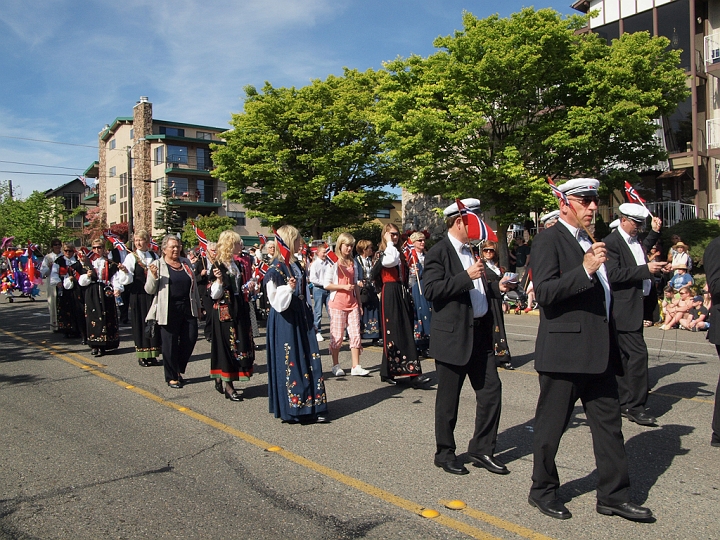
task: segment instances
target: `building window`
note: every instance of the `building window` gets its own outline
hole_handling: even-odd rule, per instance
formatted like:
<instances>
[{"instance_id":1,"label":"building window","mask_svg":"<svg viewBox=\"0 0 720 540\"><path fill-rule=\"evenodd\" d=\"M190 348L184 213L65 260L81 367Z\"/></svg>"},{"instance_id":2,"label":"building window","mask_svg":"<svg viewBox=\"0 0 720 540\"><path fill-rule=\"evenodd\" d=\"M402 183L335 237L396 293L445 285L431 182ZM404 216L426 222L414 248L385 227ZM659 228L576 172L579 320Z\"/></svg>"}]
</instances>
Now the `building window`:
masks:
<instances>
[{"instance_id":1,"label":"building window","mask_svg":"<svg viewBox=\"0 0 720 540\"><path fill-rule=\"evenodd\" d=\"M608 45L611 45L612 39L618 39L620 35L619 30L619 21L616 21L593 29L593 32L597 34L601 37L605 39Z\"/></svg>"},{"instance_id":2,"label":"building window","mask_svg":"<svg viewBox=\"0 0 720 540\"><path fill-rule=\"evenodd\" d=\"M391 210L390 208L384 208L386 209L381 209L376 212L375 216L376 218L385 219L389 219Z\"/></svg>"},{"instance_id":3,"label":"building window","mask_svg":"<svg viewBox=\"0 0 720 540\"><path fill-rule=\"evenodd\" d=\"M130 131L130 139L133 140L134 140L134 128L131 128Z\"/></svg>"},{"instance_id":4,"label":"building window","mask_svg":"<svg viewBox=\"0 0 720 540\"><path fill-rule=\"evenodd\" d=\"M120 203L120 221L121 223L129 221L128 220L128 201L124 201Z\"/></svg>"},{"instance_id":5,"label":"building window","mask_svg":"<svg viewBox=\"0 0 720 540\"><path fill-rule=\"evenodd\" d=\"M135 158L132 158L131 156L130 163L131 169L134 169L135 167Z\"/></svg>"},{"instance_id":6,"label":"building window","mask_svg":"<svg viewBox=\"0 0 720 540\"><path fill-rule=\"evenodd\" d=\"M69 218L65 223L65 227L73 229L81 229L83 225L84 216L80 215L72 218Z\"/></svg>"},{"instance_id":7,"label":"building window","mask_svg":"<svg viewBox=\"0 0 720 540\"><path fill-rule=\"evenodd\" d=\"M159 128L160 134L171 136L184 137L185 135L184 129L178 128L168 127L162 126Z\"/></svg>"},{"instance_id":8,"label":"building window","mask_svg":"<svg viewBox=\"0 0 720 540\"><path fill-rule=\"evenodd\" d=\"M163 219L163 216L161 211L156 209L155 213L154 222L154 227L158 229Z\"/></svg>"},{"instance_id":9,"label":"building window","mask_svg":"<svg viewBox=\"0 0 720 540\"><path fill-rule=\"evenodd\" d=\"M63 198L65 210L72 210L80 205L80 193L64 193Z\"/></svg>"},{"instance_id":10,"label":"building window","mask_svg":"<svg viewBox=\"0 0 720 540\"><path fill-rule=\"evenodd\" d=\"M109 204L116 204L116 194L111 194L109 197Z\"/></svg>"},{"instance_id":11,"label":"building window","mask_svg":"<svg viewBox=\"0 0 720 540\"><path fill-rule=\"evenodd\" d=\"M115 177L116 175L116 167L114 166L109 169L109 176L111 177Z\"/></svg>"},{"instance_id":12,"label":"building window","mask_svg":"<svg viewBox=\"0 0 720 540\"><path fill-rule=\"evenodd\" d=\"M197 170L212 170L212 162L210 158L210 150L206 148L196 148L197 164Z\"/></svg>"},{"instance_id":13,"label":"building window","mask_svg":"<svg viewBox=\"0 0 720 540\"><path fill-rule=\"evenodd\" d=\"M665 127L665 134L667 150L670 154L677 153L684 153L688 151L688 145L692 140L692 107L691 96L688 96L685 101L681 102L673 113L664 119L663 124Z\"/></svg>"},{"instance_id":14,"label":"building window","mask_svg":"<svg viewBox=\"0 0 720 540\"><path fill-rule=\"evenodd\" d=\"M166 184L166 182L164 178L159 178L154 181L155 187L155 197L162 197L163 195L163 190Z\"/></svg>"},{"instance_id":15,"label":"building window","mask_svg":"<svg viewBox=\"0 0 720 540\"><path fill-rule=\"evenodd\" d=\"M128 192L127 193L128 187L128 177L127 173L122 173L120 176L120 190L119 195L120 199L124 199L127 198Z\"/></svg>"},{"instance_id":16,"label":"building window","mask_svg":"<svg viewBox=\"0 0 720 540\"><path fill-rule=\"evenodd\" d=\"M188 164L188 148L185 146L167 145L168 152L167 161L170 163L175 163Z\"/></svg>"},{"instance_id":17,"label":"building window","mask_svg":"<svg viewBox=\"0 0 720 540\"><path fill-rule=\"evenodd\" d=\"M109 148L110 150L114 150L116 147L116 141L114 138L109 141Z\"/></svg>"},{"instance_id":18,"label":"building window","mask_svg":"<svg viewBox=\"0 0 720 540\"><path fill-rule=\"evenodd\" d=\"M201 139L208 140L212 140L212 133L208 132L201 131L197 131L196 134L196 138Z\"/></svg>"},{"instance_id":19,"label":"building window","mask_svg":"<svg viewBox=\"0 0 720 540\"><path fill-rule=\"evenodd\" d=\"M187 178L180 178L172 177L167 180L169 184L170 189L172 198L178 198L189 197L189 187Z\"/></svg>"},{"instance_id":20,"label":"building window","mask_svg":"<svg viewBox=\"0 0 720 540\"><path fill-rule=\"evenodd\" d=\"M246 224L246 219L245 214L244 212L234 211L227 211L227 216L231 218L235 219L236 222L238 226L245 226Z\"/></svg>"},{"instance_id":21,"label":"building window","mask_svg":"<svg viewBox=\"0 0 720 540\"><path fill-rule=\"evenodd\" d=\"M154 149L154 164L156 165L163 164L164 162L164 148L165 147L161 146Z\"/></svg>"},{"instance_id":22,"label":"building window","mask_svg":"<svg viewBox=\"0 0 720 540\"><path fill-rule=\"evenodd\" d=\"M690 35L689 4L689 0L679 0L657 7L658 31L658 35L666 37L670 40L669 48L672 50L682 49L680 56L680 67L687 71L690 71L690 62L692 49Z\"/></svg>"},{"instance_id":23,"label":"building window","mask_svg":"<svg viewBox=\"0 0 720 540\"><path fill-rule=\"evenodd\" d=\"M647 31L651 36L654 34L653 25L653 10L647 10L623 19L623 33L634 33L642 31Z\"/></svg>"}]
</instances>

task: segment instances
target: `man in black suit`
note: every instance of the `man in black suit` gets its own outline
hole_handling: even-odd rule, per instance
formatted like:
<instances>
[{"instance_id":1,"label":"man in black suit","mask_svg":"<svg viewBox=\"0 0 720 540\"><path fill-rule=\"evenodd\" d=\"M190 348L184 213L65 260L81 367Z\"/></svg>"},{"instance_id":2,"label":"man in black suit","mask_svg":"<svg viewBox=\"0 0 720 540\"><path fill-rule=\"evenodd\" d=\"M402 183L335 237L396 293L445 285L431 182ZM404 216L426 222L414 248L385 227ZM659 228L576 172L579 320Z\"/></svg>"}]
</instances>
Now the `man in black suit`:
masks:
<instances>
[{"instance_id":1,"label":"man in black suit","mask_svg":"<svg viewBox=\"0 0 720 540\"><path fill-rule=\"evenodd\" d=\"M666 262L648 262L646 254L658 239L662 220L657 217L652 217L652 228L641 246L637 235L650 213L644 206L632 203L624 203L618 208L621 215L619 227L604 239L608 255L606 267L613 294L613 315L622 366L622 374L617 376L621 415L640 425L655 425L656 419L645 412L648 393L648 355L643 336L644 298L649 296L654 285L652 277L666 266Z\"/></svg>"},{"instance_id":2,"label":"man in black suit","mask_svg":"<svg viewBox=\"0 0 720 540\"><path fill-rule=\"evenodd\" d=\"M619 515L628 519L647 521L652 519L652 512L629 501L629 477L623 437L615 369L611 357L617 362L617 347L610 314L612 296L605 266L607 250L602 242L592 243L583 228L590 225L597 209L597 179L573 179L558 187L568 199L560 202L560 219L555 226L536 235L533 244L533 282L541 314L536 343L535 368L539 373L540 393L535 417L533 449L534 461L529 503L548 516L559 519L568 519L572 515L556 495L560 484L555 458L561 438L571 419L575 403L579 398L582 402L592 434L599 480L597 490L597 511L602 514Z\"/></svg>"},{"instance_id":3,"label":"man in black suit","mask_svg":"<svg viewBox=\"0 0 720 540\"><path fill-rule=\"evenodd\" d=\"M468 470L456 459L454 431L457 420L460 393L465 377L469 378L475 392L477 404L474 435L469 444L468 453L474 464L497 474L509 474L505 465L495 458L494 453L501 409L501 384L497 371L493 349L493 324L492 313L488 308L488 297L497 297L510 287L503 281L493 282L490 287L484 277L484 265L475 257L468 244L468 233L456 203L444 210L448 234L428 251L426 256L422 282L425 297L432 303L433 321L430 337L430 355L436 359L436 372L438 380L435 413L436 452L434 461L437 466L452 474L468 474ZM480 202L476 199L465 199L461 202L470 210L479 210Z\"/></svg>"},{"instance_id":4,"label":"man in black suit","mask_svg":"<svg viewBox=\"0 0 720 540\"><path fill-rule=\"evenodd\" d=\"M717 237L708 244L703 256L703 263L706 274L708 290L712 297L712 305L710 311L710 328L708 329L707 338L711 343L715 344L719 357L720 355L720 237ZM712 432L711 445L714 447L720 447L720 397L720 379L719 379L715 397L715 402L714 413L712 423ZM715 217L720 217L717 213Z\"/></svg>"}]
</instances>

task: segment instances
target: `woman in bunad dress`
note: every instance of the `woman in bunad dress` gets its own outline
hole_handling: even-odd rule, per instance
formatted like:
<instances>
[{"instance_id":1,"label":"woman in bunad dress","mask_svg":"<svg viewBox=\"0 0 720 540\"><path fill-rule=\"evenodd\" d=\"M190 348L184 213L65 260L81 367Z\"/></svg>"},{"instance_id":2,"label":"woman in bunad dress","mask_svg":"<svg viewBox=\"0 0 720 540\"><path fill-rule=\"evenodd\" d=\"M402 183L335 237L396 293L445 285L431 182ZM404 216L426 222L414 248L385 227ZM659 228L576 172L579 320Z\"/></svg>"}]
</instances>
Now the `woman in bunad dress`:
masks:
<instances>
[{"instance_id":1,"label":"woman in bunad dress","mask_svg":"<svg viewBox=\"0 0 720 540\"><path fill-rule=\"evenodd\" d=\"M381 325L383 337L383 351L381 367L381 380L393 385L397 384L396 377L409 377L415 385L429 382L429 377L423 375L414 340L412 300L407 287L408 281L408 266L401 252L395 247L399 240L399 229L389 222L383 229L383 234L372 272L372 277L377 284L382 286L381 293Z\"/></svg>"},{"instance_id":2,"label":"woman in bunad dress","mask_svg":"<svg viewBox=\"0 0 720 540\"><path fill-rule=\"evenodd\" d=\"M57 289L57 316L58 330L63 332L66 338L82 336L82 345L87 344L87 334L85 318L84 297L84 291L78 284L78 277L86 271L82 263L76 256L76 251L74 245L70 243L64 243L62 247L62 255L58 256L52 266L50 281Z\"/></svg>"},{"instance_id":3,"label":"woman in bunad dress","mask_svg":"<svg viewBox=\"0 0 720 540\"><path fill-rule=\"evenodd\" d=\"M424 296L421 283L425 257L425 242L426 238L424 234L420 232L414 232L410 237L410 241L413 245L415 251L416 257L410 265L410 272L409 283L413 299L414 317L414 337L417 351L420 356L428 357L429 342L432 316L431 309L431 304Z\"/></svg>"},{"instance_id":4,"label":"woman in bunad dress","mask_svg":"<svg viewBox=\"0 0 720 540\"><path fill-rule=\"evenodd\" d=\"M291 251L289 264L285 264L282 256L274 259L264 279L269 303L271 307L267 325L267 353L269 410L277 417L288 423L327 422L327 401L320 353L314 330L312 310L307 302L309 291L306 276L294 256L300 246L300 235L294 227L286 225L279 228L277 233Z\"/></svg>"},{"instance_id":5,"label":"woman in bunad dress","mask_svg":"<svg viewBox=\"0 0 720 540\"><path fill-rule=\"evenodd\" d=\"M234 260L234 256L241 252L243 244L240 235L232 230L226 230L220 234L217 244L217 255L211 271L215 278L208 292L213 302L212 310L207 315L212 328L210 377L214 379L216 390L232 401L242 401L242 392L234 388L234 381L248 381L252 375L255 356L254 344L250 325L248 304L244 297L243 285L245 280L243 269Z\"/></svg>"},{"instance_id":6,"label":"woman in bunad dress","mask_svg":"<svg viewBox=\"0 0 720 540\"><path fill-rule=\"evenodd\" d=\"M243 285L244 297L248 305L248 309L250 325L253 338L260 337L259 329L255 310L254 299L257 287L257 282L253 277L255 258L244 250L244 242L240 238L241 251L233 257L237 265L241 270L243 275Z\"/></svg>"},{"instance_id":7,"label":"woman in bunad dress","mask_svg":"<svg viewBox=\"0 0 720 540\"><path fill-rule=\"evenodd\" d=\"M149 264L158 258L155 252L149 249L150 236L148 232L142 230L135 233L133 239L135 250L126 257L123 264L119 265L120 272L116 274L116 282L129 292L129 302L132 331L139 365L145 367L159 365L159 357L161 350L160 333L156 332L151 338L145 334L145 320L154 297L145 292L145 286Z\"/></svg>"},{"instance_id":8,"label":"woman in bunad dress","mask_svg":"<svg viewBox=\"0 0 720 540\"><path fill-rule=\"evenodd\" d=\"M509 349L504 322L504 312L501 298L488 298L489 307L492 312L494 322L493 331L493 342L496 365L507 370L514 370ZM500 281L504 274L504 270L499 264L499 256L497 252L497 243L492 241L486 241L482 247L482 259L486 269L486 277L488 282L496 281Z\"/></svg>"},{"instance_id":9,"label":"woman in bunad dress","mask_svg":"<svg viewBox=\"0 0 720 540\"><path fill-rule=\"evenodd\" d=\"M379 319L380 305L379 299L371 276L372 270L373 244L368 240L359 240L356 245L356 251L358 254L356 260L362 272L359 278L359 284L361 288L360 297L362 303L361 334L362 339L368 340L372 340L372 345L376 345L380 337Z\"/></svg>"},{"instance_id":10,"label":"woman in bunad dress","mask_svg":"<svg viewBox=\"0 0 720 540\"><path fill-rule=\"evenodd\" d=\"M118 270L118 264L107 259L103 240L97 239L92 241L92 249L96 257L87 271L78 278L79 285L85 289L85 311L88 343L91 348L91 354L95 356L102 356L106 351L118 348L120 343L115 293L119 295L122 291L121 285L113 285L113 279Z\"/></svg>"}]
</instances>

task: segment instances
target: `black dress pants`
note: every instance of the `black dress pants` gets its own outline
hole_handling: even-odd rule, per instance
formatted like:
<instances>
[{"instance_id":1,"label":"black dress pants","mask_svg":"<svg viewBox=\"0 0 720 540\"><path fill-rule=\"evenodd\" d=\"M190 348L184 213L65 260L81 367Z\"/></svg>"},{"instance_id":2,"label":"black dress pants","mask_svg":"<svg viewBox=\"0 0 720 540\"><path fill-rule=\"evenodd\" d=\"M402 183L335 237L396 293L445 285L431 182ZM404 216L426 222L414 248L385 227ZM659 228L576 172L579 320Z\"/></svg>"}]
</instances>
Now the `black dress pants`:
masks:
<instances>
[{"instance_id":1,"label":"black dress pants","mask_svg":"<svg viewBox=\"0 0 720 540\"><path fill-rule=\"evenodd\" d=\"M644 412L648 394L648 356L647 347L644 341L642 330L635 332L618 332L617 337L623 371L623 375L616 376L618 386L619 400L621 411L627 410L635 414Z\"/></svg>"},{"instance_id":2,"label":"black dress pants","mask_svg":"<svg viewBox=\"0 0 720 540\"><path fill-rule=\"evenodd\" d=\"M720 378L719 378L717 387L715 397L714 413L712 423L712 437L711 441L714 443L720 443ZM716 349L720 358L720 345L716 345ZM717 324L714 321L713 324Z\"/></svg>"},{"instance_id":3,"label":"black dress pants","mask_svg":"<svg viewBox=\"0 0 720 540\"><path fill-rule=\"evenodd\" d=\"M555 460L561 438L570 421L576 400L581 399L592 435L594 452L599 479L597 490L597 501L603 504L614 505L628 501L629 478L627 460L621 428L622 424L615 376L609 370L601 375L539 372L540 390L534 425L533 453L534 457L532 483L530 495L534 500L549 501L555 499L560 483Z\"/></svg>"},{"instance_id":4,"label":"black dress pants","mask_svg":"<svg viewBox=\"0 0 720 540\"><path fill-rule=\"evenodd\" d=\"M161 335L164 372L166 382L178 380L179 374L184 373L198 337L198 319L186 313L190 306L177 305L171 301L168 308L168 314L167 325L159 325Z\"/></svg>"},{"instance_id":5,"label":"black dress pants","mask_svg":"<svg viewBox=\"0 0 720 540\"><path fill-rule=\"evenodd\" d=\"M501 410L501 400L502 388L495 361L492 343L492 316L489 311L486 316L479 320L473 329L473 349L470 359L465 365L459 366L436 361L436 372L438 379L435 410L436 462L441 463L455 459L456 446L454 436L454 431L457 421L460 396L465 377L469 378L476 395L475 427L474 434L469 443L468 452L475 455L494 455Z\"/></svg>"}]
</instances>

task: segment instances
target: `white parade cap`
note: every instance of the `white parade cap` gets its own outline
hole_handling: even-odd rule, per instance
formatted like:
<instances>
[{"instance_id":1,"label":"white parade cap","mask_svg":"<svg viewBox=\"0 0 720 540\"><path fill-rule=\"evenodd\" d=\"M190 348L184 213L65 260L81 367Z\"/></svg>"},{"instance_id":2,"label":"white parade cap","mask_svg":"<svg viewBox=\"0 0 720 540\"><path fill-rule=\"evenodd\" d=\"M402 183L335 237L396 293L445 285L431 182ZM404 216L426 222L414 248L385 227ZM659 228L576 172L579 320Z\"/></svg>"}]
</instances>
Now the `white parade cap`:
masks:
<instances>
[{"instance_id":1,"label":"white parade cap","mask_svg":"<svg viewBox=\"0 0 720 540\"><path fill-rule=\"evenodd\" d=\"M553 211L548 213L540 217L540 222L544 224L545 224L550 221L559 219L560 214L560 210L555 210Z\"/></svg>"},{"instance_id":2,"label":"white parade cap","mask_svg":"<svg viewBox=\"0 0 720 540\"><path fill-rule=\"evenodd\" d=\"M589 195L592 196L596 196L599 185L599 181L597 179L589 178L576 178L568 181L562 184L557 186L559 190L567 195L585 196Z\"/></svg>"},{"instance_id":3,"label":"white parade cap","mask_svg":"<svg viewBox=\"0 0 720 540\"><path fill-rule=\"evenodd\" d=\"M633 203L624 203L619 206L619 212L625 217L634 221L638 222L643 223L650 214L650 212L643 206L639 204Z\"/></svg>"},{"instance_id":4,"label":"white parade cap","mask_svg":"<svg viewBox=\"0 0 720 540\"><path fill-rule=\"evenodd\" d=\"M465 199L461 199L462 204L471 212L476 213L476 214L480 212L480 200L473 198L467 198ZM445 218L451 217L460 214L457 203L453 203L444 209L443 213Z\"/></svg>"}]
</instances>

